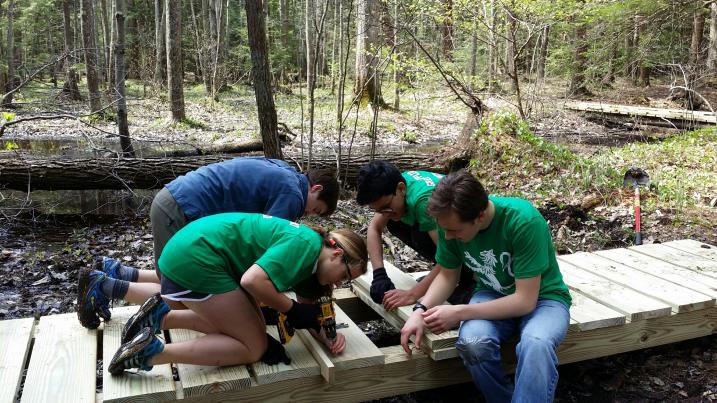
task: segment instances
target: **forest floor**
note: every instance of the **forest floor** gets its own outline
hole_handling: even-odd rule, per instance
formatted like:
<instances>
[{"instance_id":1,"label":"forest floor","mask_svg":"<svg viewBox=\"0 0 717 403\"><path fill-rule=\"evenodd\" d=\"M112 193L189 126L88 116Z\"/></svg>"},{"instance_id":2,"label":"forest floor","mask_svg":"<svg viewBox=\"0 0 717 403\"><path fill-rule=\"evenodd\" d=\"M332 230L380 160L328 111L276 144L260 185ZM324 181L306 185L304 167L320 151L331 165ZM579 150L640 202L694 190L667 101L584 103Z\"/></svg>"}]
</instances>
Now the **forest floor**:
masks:
<instances>
[{"instance_id":1,"label":"forest floor","mask_svg":"<svg viewBox=\"0 0 717 403\"><path fill-rule=\"evenodd\" d=\"M564 96L560 82L549 85L534 99L528 135L512 117L489 120L490 134L475 137L472 168L492 193L519 196L531 200L549 221L557 250L561 254L632 245L632 190L622 188L622 173L631 166L640 166L650 174L653 184L643 192L643 237L646 243L692 238L717 245L717 132L708 130L686 133L665 129L643 128L639 130L607 128L559 108ZM75 311L76 273L96 255L114 256L140 268L151 268L152 240L146 209L152 195L142 196L117 216L101 215L99 208L60 214L60 203L28 202L28 196L0 190L0 320ZM561 366L556 401L717 401L717 352L715 335L701 339ZM169 126L165 119L166 104L159 97L144 96L142 86L129 85L130 131L139 149L156 154L179 146L228 144L259 137L253 93L248 87L238 87L222 95L221 103L208 101L197 87L187 91L187 122ZM401 111L383 110L379 111L377 146L410 149L433 146L448 152L464 121L464 108L439 84L426 83L419 91L406 91L402 98ZM9 158L16 152L74 155L90 148L117 149L99 129L112 132L112 122L94 121L89 125L69 120L31 122L12 127L0 141L0 158ZM677 107L667 99L668 84L656 82L647 90L621 84L595 94L592 99L617 103ZM337 144L333 98L327 91L317 93L316 149L329 151ZM371 213L353 202L351 191L346 192L334 217L316 221L327 228L349 226L364 233ZM387 398L384 402L425 402L446 400L446 396L467 401L482 401L472 384L461 385ZM294 133L300 133L306 104L301 105L299 91L275 95L280 120ZM372 142L367 132L372 116L370 107L346 113L344 140L353 138L354 145L367 146ZM394 238L386 256L408 272L427 270L430 266ZM361 325L377 343L395 343L397 332L384 324L370 322ZM59 111L57 99L14 111L19 117L34 110ZM497 96L486 102L494 111L510 107L510 98ZM47 98L39 87L36 94L25 94L26 102ZM63 110L83 111L84 105L63 102ZM715 92L703 92L713 105L717 105ZM284 147L301 147L300 135ZM13 203L34 208L5 209ZM117 194L115 202L126 197Z\"/></svg>"}]
</instances>

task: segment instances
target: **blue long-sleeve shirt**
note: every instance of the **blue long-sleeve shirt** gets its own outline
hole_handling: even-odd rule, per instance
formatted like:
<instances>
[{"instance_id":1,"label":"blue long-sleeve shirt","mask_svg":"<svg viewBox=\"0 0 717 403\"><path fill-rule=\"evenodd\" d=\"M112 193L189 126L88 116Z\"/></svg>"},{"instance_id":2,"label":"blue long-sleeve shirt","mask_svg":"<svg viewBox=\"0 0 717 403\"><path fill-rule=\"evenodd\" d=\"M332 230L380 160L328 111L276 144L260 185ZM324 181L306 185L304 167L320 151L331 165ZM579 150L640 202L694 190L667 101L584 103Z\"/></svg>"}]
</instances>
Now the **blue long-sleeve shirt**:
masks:
<instances>
[{"instance_id":1,"label":"blue long-sleeve shirt","mask_svg":"<svg viewBox=\"0 0 717 403\"><path fill-rule=\"evenodd\" d=\"M308 178L291 167L284 161L257 157L241 157L205 166L177 178L165 186L183 210L188 222L206 216L220 213L233 212L262 213L294 221L304 215L309 185Z\"/></svg>"}]
</instances>

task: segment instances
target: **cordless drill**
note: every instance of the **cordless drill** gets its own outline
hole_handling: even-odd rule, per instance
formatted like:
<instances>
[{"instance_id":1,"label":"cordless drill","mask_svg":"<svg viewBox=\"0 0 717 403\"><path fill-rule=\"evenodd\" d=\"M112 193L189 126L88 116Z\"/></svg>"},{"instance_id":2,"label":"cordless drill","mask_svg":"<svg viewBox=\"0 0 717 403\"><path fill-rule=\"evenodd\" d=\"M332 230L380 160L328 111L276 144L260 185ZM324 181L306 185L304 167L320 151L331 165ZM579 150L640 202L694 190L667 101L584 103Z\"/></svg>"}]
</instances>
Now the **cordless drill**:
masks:
<instances>
[{"instance_id":1,"label":"cordless drill","mask_svg":"<svg viewBox=\"0 0 717 403\"><path fill-rule=\"evenodd\" d=\"M324 295L316 302L320 309L317 319L320 325L324 330L326 337L333 342L336 338L336 323L335 316L336 316L333 304L333 298L329 295ZM295 332L288 320L286 314L279 312L277 326L278 326L280 341L283 344L287 344L292 338Z\"/></svg>"}]
</instances>

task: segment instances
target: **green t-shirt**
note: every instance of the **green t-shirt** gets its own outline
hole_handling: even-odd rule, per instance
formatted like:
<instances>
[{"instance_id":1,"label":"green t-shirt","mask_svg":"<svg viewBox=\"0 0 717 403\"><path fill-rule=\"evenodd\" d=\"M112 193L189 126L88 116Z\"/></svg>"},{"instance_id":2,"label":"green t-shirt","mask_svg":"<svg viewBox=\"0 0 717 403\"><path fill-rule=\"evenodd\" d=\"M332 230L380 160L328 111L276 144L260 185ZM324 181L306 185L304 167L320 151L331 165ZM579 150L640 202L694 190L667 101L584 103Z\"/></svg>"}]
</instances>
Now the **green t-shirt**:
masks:
<instances>
[{"instance_id":1,"label":"green t-shirt","mask_svg":"<svg viewBox=\"0 0 717 403\"><path fill-rule=\"evenodd\" d=\"M408 171L401 174L406 181L405 211L400 221L411 226L418 222L420 231L427 232L437 229L435 221L426 211L426 205L433 191L443 175L424 171Z\"/></svg>"},{"instance_id":2,"label":"green t-shirt","mask_svg":"<svg viewBox=\"0 0 717 403\"><path fill-rule=\"evenodd\" d=\"M304 289L315 289L318 282L314 274L322 244L320 235L308 227L283 219L261 214L247 213L224 213L201 218L190 223L175 234L168 242L158 262L161 273L177 284L196 292L218 294L231 291L238 288L242 274L254 264L259 265L266 273L279 292L294 289L302 297L314 298L318 295L305 295Z\"/></svg>"},{"instance_id":3,"label":"green t-shirt","mask_svg":"<svg viewBox=\"0 0 717 403\"><path fill-rule=\"evenodd\" d=\"M439 227L436 260L441 266L450 269L455 269L463 265L465 269L472 270L477 281L476 291L485 290L494 290L505 295L513 294L515 290L515 279L531 278L541 274L539 297L561 301L569 308L571 304L571 297L560 272L547 222L530 202L518 198L498 197L490 196L495 208L495 214L489 227L479 233L467 243L457 240L446 240L444 231Z\"/></svg>"}]
</instances>

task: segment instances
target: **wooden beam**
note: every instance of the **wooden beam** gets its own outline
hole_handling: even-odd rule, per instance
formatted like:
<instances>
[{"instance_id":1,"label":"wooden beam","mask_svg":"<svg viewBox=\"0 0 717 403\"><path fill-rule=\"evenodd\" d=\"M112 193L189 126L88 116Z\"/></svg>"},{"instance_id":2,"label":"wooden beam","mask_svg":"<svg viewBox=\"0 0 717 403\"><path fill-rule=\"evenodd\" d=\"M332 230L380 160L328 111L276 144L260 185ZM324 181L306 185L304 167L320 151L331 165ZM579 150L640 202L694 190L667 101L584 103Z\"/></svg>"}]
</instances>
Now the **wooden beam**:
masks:
<instances>
[{"instance_id":1,"label":"wooden beam","mask_svg":"<svg viewBox=\"0 0 717 403\"><path fill-rule=\"evenodd\" d=\"M569 262L584 269L611 281L654 298L668 304L677 312L683 312L707 308L715 305L715 298L644 272L592 253L579 252L574 254L561 256L561 260Z\"/></svg>"},{"instance_id":2,"label":"wooden beam","mask_svg":"<svg viewBox=\"0 0 717 403\"><path fill-rule=\"evenodd\" d=\"M222 367L185 364L176 364L183 392L184 398L207 395L211 396L216 393L233 390L240 390L248 388L251 384L251 378L246 365L228 366ZM186 341L202 336L202 333L186 329L173 329L169 331L172 343L178 343Z\"/></svg>"},{"instance_id":3,"label":"wooden beam","mask_svg":"<svg viewBox=\"0 0 717 403\"><path fill-rule=\"evenodd\" d=\"M0 402L14 402L17 393L20 387L23 374L24 365L29 355L34 326L34 318L24 318L22 319L4 320L0 322L0 343L3 347L0 350Z\"/></svg>"},{"instance_id":4,"label":"wooden beam","mask_svg":"<svg viewBox=\"0 0 717 403\"><path fill-rule=\"evenodd\" d=\"M121 345L121 332L127 320L138 310L138 306L127 306L112 309L112 320L104 324L102 341L103 363L103 402L134 402L140 399L167 400L176 398L176 390L171 368L169 364L157 365L149 372L135 370L130 373L114 376L109 373L108 368L112 358Z\"/></svg>"},{"instance_id":5,"label":"wooden beam","mask_svg":"<svg viewBox=\"0 0 717 403\"><path fill-rule=\"evenodd\" d=\"M200 402L231 401L289 401L293 403L334 402L351 402L368 400L467 382L471 380L469 373L464 369L461 360L455 359L436 362L421 352L414 352L412 356L407 356L398 345L379 349L386 358L385 364L368 367L338 370L335 384L326 383L320 376L298 379L267 385L257 385L247 390L221 393L216 395L186 399L187 403Z\"/></svg>"},{"instance_id":6,"label":"wooden beam","mask_svg":"<svg viewBox=\"0 0 717 403\"><path fill-rule=\"evenodd\" d=\"M77 319L76 313L41 316L20 402L95 402L95 386L97 358L97 331L83 328Z\"/></svg>"},{"instance_id":7,"label":"wooden beam","mask_svg":"<svg viewBox=\"0 0 717 403\"><path fill-rule=\"evenodd\" d=\"M629 247L630 250L660 259L670 263L684 267L696 271L701 274L717 278L717 261L688 252L682 250L659 244L649 244Z\"/></svg>"},{"instance_id":8,"label":"wooden beam","mask_svg":"<svg viewBox=\"0 0 717 403\"><path fill-rule=\"evenodd\" d=\"M581 111L630 116L646 117L663 119L705 123L712 124L717 123L714 112L694 111L682 109L655 108L627 105L609 104L598 102L591 102L569 101L564 104L566 109Z\"/></svg>"},{"instance_id":9,"label":"wooden beam","mask_svg":"<svg viewBox=\"0 0 717 403\"><path fill-rule=\"evenodd\" d=\"M717 246L712 245L705 243L693 240L687 239L677 240L664 243L663 245L678 249L695 254L696 255L714 260L717 260Z\"/></svg>"},{"instance_id":10,"label":"wooden beam","mask_svg":"<svg viewBox=\"0 0 717 403\"><path fill-rule=\"evenodd\" d=\"M613 249L611 250L597 251L595 254L612 260L653 275L713 297L717 297L717 278L707 276L697 271L673 264L657 258L627 249Z\"/></svg>"},{"instance_id":11,"label":"wooden beam","mask_svg":"<svg viewBox=\"0 0 717 403\"><path fill-rule=\"evenodd\" d=\"M303 378L320 374L320 370L319 365L307 348L299 338L294 338L284 347L291 360L290 364L279 363L275 365L268 365L260 361L250 365L258 384L265 384L277 382L289 379ZM278 331L276 326L267 326L267 332L278 341L279 339Z\"/></svg>"},{"instance_id":12,"label":"wooden beam","mask_svg":"<svg viewBox=\"0 0 717 403\"><path fill-rule=\"evenodd\" d=\"M599 276L583 269L577 267L565 260L563 256L559 256L558 260L563 279L570 289L579 291L606 306L624 314L632 321L670 315L672 310L670 306L662 302Z\"/></svg>"}]
</instances>

